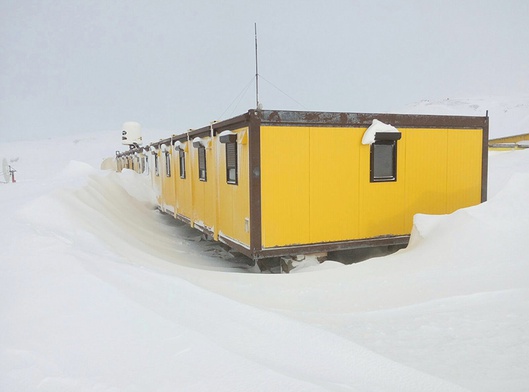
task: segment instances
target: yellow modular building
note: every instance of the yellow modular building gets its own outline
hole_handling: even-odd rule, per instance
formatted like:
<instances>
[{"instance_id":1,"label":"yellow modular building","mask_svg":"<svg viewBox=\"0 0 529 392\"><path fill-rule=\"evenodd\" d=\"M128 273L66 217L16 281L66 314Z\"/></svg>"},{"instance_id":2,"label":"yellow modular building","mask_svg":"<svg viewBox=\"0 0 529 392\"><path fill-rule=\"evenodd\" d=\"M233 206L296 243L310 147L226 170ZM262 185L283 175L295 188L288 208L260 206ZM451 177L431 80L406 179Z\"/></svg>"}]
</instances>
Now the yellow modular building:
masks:
<instances>
[{"instance_id":1,"label":"yellow modular building","mask_svg":"<svg viewBox=\"0 0 529 392\"><path fill-rule=\"evenodd\" d=\"M408 243L415 213L444 214L485 201L487 189L487 161L488 117L447 116L250 110L243 115L161 140L143 148L135 147L123 153L117 153L117 169L125 167L148 173L157 192L160 209L202 231L253 259L324 252L374 246L401 245Z\"/></svg>"}]
</instances>

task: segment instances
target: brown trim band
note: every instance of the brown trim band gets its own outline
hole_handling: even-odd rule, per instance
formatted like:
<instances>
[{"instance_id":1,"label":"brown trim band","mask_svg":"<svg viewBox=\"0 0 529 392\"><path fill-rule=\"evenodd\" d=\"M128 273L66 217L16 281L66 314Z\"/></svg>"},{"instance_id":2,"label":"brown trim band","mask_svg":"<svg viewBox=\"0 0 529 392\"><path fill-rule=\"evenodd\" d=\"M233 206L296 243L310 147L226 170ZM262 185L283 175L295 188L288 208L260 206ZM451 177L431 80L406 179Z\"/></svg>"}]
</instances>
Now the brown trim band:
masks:
<instances>
[{"instance_id":1,"label":"brown trim band","mask_svg":"<svg viewBox=\"0 0 529 392\"><path fill-rule=\"evenodd\" d=\"M488 114L484 119L484 123L482 129L483 129L482 148L482 171L481 192L481 203L487 201L488 175L488 149L489 127L489 119Z\"/></svg>"},{"instance_id":2,"label":"brown trim band","mask_svg":"<svg viewBox=\"0 0 529 392\"><path fill-rule=\"evenodd\" d=\"M252 259L252 254L250 250L242 244L234 241L231 239L222 235L219 235L219 242L223 243L227 245L234 250L246 256L251 259Z\"/></svg>"},{"instance_id":3,"label":"brown trim band","mask_svg":"<svg viewBox=\"0 0 529 392\"><path fill-rule=\"evenodd\" d=\"M404 114L378 113L350 113L328 112L281 111L273 111L268 110L260 112L262 125L299 125L304 124L312 126L370 126L374 119L390 124L397 127L420 128L435 128L439 127L454 128L483 128L488 121L488 117L464 116L426 115Z\"/></svg>"},{"instance_id":4,"label":"brown trim band","mask_svg":"<svg viewBox=\"0 0 529 392\"><path fill-rule=\"evenodd\" d=\"M409 235L400 235L398 236L387 236L364 239L346 241L322 243L293 246L270 248L263 249L258 252L253 252L252 257L254 260L271 257L287 256L324 252L347 250L361 248L396 245L407 245L410 237Z\"/></svg>"},{"instance_id":5,"label":"brown trim band","mask_svg":"<svg viewBox=\"0 0 529 392\"><path fill-rule=\"evenodd\" d=\"M191 219L185 216L178 213L177 213L173 216L177 219L189 225L191 224Z\"/></svg>"},{"instance_id":6,"label":"brown trim band","mask_svg":"<svg viewBox=\"0 0 529 392\"><path fill-rule=\"evenodd\" d=\"M250 241L251 257L254 258L253 254L260 251L262 247L262 232L261 201L262 197L261 190L261 140L260 133L261 131L259 113L256 111L249 111L249 129L248 133L249 141L249 169L250 205Z\"/></svg>"}]
</instances>

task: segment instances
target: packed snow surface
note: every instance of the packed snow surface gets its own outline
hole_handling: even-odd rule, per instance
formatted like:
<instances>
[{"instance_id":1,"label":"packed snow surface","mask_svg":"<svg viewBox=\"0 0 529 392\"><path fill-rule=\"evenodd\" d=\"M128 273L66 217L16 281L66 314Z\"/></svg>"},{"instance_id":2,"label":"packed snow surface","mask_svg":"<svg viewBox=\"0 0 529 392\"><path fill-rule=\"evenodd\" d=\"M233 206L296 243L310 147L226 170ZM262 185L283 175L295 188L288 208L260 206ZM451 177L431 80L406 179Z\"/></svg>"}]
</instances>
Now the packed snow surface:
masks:
<instances>
[{"instance_id":1,"label":"packed snow surface","mask_svg":"<svg viewBox=\"0 0 529 392\"><path fill-rule=\"evenodd\" d=\"M32 142L0 144L0 157L5 157L17 168L17 184L0 184L0 291L0 391L250 391L529 391L529 222L529 150L490 154L488 202L444 216L417 215L409 247L392 255L345 266L334 261L301 265L289 275L258 273L214 244L199 240L201 235L157 211L147 178L127 170L120 174L98 170L100 161L118 149L119 132Z\"/></svg>"}]
</instances>

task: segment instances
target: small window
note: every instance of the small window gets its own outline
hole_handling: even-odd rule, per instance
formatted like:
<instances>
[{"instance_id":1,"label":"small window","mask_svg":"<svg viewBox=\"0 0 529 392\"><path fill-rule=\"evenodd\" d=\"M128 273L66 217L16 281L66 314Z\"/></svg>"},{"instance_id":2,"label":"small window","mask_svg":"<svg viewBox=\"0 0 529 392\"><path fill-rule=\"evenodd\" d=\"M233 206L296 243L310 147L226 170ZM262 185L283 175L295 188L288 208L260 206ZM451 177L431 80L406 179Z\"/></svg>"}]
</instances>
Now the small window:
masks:
<instances>
[{"instance_id":1,"label":"small window","mask_svg":"<svg viewBox=\"0 0 529 392\"><path fill-rule=\"evenodd\" d=\"M370 182L387 182L396 181L396 165L397 145L395 140L383 140L381 141L377 141L371 145L371 159Z\"/></svg>"},{"instance_id":2,"label":"small window","mask_svg":"<svg viewBox=\"0 0 529 392\"><path fill-rule=\"evenodd\" d=\"M185 179L186 178L185 159L185 151L181 150L179 150L179 163L180 177L181 179Z\"/></svg>"},{"instance_id":3,"label":"small window","mask_svg":"<svg viewBox=\"0 0 529 392\"><path fill-rule=\"evenodd\" d=\"M159 170L159 159L158 155L155 155L154 163L155 169L155 175L158 176L160 175Z\"/></svg>"},{"instance_id":4,"label":"small window","mask_svg":"<svg viewBox=\"0 0 529 392\"><path fill-rule=\"evenodd\" d=\"M149 159L147 155L144 158L145 162L144 160L144 172L145 174L149 174Z\"/></svg>"},{"instance_id":5,"label":"small window","mask_svg":"<svg viewBox=\"0 0 529 392\"><path fill-rule=\"evenodd\" d=\"M166 177L171 177L171 156L170 154L166 152L165 155L165 161Z\"/></svg>"},{"instance_id":6,"label":"small window","mask_svg":"<svg viewBox=\"0 0 529 392\"><path fill-rule=\"evenodd\" d=\"M198 148L198 152L199 172L199 179L202 181L207 181L206 159L206 152L205 148L201 146L201 147Z\"/></svg>"},{"instance_id":7,"label":"small window","mask_svg":"<svg viewBox=\"0 0 529 392\"><path fill-rule=\"evenodd\" d=\"M238 176L237 153L237 142L226 143L226 175L227 183L236 185L238 182Z\"/></svg>"}]
</instances>

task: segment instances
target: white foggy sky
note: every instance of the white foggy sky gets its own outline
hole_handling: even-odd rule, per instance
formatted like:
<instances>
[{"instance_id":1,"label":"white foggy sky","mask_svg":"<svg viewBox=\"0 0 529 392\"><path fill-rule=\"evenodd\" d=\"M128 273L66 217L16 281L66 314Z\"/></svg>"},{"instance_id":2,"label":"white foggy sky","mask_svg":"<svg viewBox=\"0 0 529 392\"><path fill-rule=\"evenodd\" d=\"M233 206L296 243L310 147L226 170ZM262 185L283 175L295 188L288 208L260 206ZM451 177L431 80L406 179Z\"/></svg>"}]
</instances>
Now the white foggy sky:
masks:
<instances>
[{"instance_id":1,"label":"white foggy sky","mask_svg":"<svg viewBox=\"0 0 529 392\"><path fill-rule=\"evenodd\" d=\"M231 105L254 77L254 22L258 23L259 45L260 99L265 109L315 110L359 112L394 111L409 103L423 99L525 93L529 92L529 1L404 0L400 1L346 0L270 0L266 1L228 0L219 1L189 0L172 1L108 0L77 1L73 0L0 0L0 141L60 135L68 133L120 129L123 121L139 121L145 130L164 129L176 133L203 126L214 120L238 115L255 106L254 83L250 85L237 106ZM267 81L284 91L296 101L288 98Z\"/></svg>"}]
</instances>

